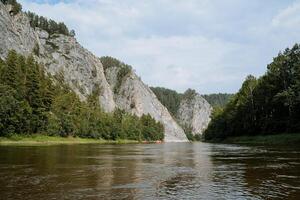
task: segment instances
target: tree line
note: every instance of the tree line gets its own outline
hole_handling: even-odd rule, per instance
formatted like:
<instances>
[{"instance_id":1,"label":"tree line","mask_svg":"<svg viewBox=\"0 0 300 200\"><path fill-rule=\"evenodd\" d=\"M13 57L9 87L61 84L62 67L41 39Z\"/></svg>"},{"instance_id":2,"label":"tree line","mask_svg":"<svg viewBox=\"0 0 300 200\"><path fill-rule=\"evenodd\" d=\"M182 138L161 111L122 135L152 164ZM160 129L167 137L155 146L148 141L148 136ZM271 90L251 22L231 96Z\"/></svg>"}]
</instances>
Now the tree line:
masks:
<instances>
[{"instance_id":1,"label":"tree line","mask_svg":"<svg viewBox=\"0 0 300 200\"><path fill-rule=\"evenodd\" d=\"M283 133L300 133L300 48L299 44L295 44L292 48L287 48L284 52L280 52L267 67L267 71L262 77L258 78L251 75L247 77L238 93L234 95L224 109L216 109L213 113L212 120L204 134L204 138L207 140L221 140L233 136Z\"/></svg>"},{"instance_id":2,"label":"tree line","mask_svg":"<svg viewBox=\"0 0 300 200\"><path fill-rule=\"evenodd\" d=\"M233 95L234 94L222 93L214 93L212 94L208 94L202 95L212 107L219 107L223 108L228 103L230 99Z\"/></svg>"},{"instance_id":3,"label":"tree line","mask_svg":"<svg viewBox=\"0 0 300 200\"><path fill-rule=\"evenodd\" d=\"M61 34L74 37L75 35L75 31L73 30L69 31L68 27L62 22L57 23L57 22L51 19L47 19L46 17L40 16L32 12L29 11L25 13L28 17L30 21L30 24L32 28L36 28L37 27L42 29L48 32L50 35L55 34ZM12 7L12 14L14 15L22 11L22 5L15 0L1 0L2 3L6 5L11 5Z\"/></svg>"},{"instance_id":4,"label":"tree line","mask_svg":"<svg viewBox=\"0 0 300 200\"><path fill-rule=\"evenodd\" d=\"M77 95L61 80L56 80L53 76L46 74L44 68L37 63L32 56L26 58L15 51L10 51L6 59L0 61L0 136L9 136L12 134L39 134L56 135L65 137L69 136L113 140L121 139L140 140L162 140L164 136L164 128L162 124L156 121L149 115L145 115L138 117L121 110L117 109L112 113L106 113L101 110L99 102L99 89L95 89L85 102L81 101Z\"/></svg>"},{"instance_id":5,"label":"tree line","mask_svg":"<svg viewBox=\"0 0 300 200\"><path fill-rule=\"evenodd\" d=\"M51 19L48 19L42 16L40 16L32 12L28 11L26 13L30 21L30 24L32 28L36 28L37 27L42 29L48 32L50 35L55 34L61 34L74 37L75 35L75 31L73 30L69 31L68 27L62 22L60 22L58 23Z\"/></svg>"}]
</instances>

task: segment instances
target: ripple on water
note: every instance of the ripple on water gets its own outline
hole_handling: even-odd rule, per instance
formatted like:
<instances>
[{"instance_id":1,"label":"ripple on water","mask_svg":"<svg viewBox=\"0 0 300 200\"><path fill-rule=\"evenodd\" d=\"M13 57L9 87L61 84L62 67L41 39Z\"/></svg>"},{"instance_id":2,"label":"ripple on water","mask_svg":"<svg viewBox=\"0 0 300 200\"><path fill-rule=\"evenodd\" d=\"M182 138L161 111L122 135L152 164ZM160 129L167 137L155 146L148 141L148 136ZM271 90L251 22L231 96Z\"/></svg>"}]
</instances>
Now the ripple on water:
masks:
<instances>
[{"instance_id":1,"label":"ripple on water","mask_svg":"<svg viewBox=\"0 0 300 200\"><path fill-rule=\"evenodd\" d=\"M0 197L4 199L30 199L34 200L43 199L181 199L300 199L300 180L299 150L283 148L277 148L219 144L189 143L188 144L134 145L77 145L42 147L22 148L0 147L6 151L0 151Z\"/></svg>"}]
</instances>

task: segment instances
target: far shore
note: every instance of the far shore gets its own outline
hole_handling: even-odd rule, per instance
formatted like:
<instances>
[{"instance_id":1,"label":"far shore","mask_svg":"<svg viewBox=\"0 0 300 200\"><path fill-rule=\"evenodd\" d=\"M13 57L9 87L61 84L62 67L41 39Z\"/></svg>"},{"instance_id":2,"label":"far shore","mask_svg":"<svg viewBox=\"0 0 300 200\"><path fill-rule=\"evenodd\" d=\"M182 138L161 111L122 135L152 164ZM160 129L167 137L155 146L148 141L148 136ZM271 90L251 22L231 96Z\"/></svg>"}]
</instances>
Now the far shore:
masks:
<instances>
[{"instance_id":1,"label":"far shore","mask_svg":"<svg viewBox=\"0 0 300 200\"><path fill-rule=\"evenodd\" d=\"M243 144L263 145L289 145L300 144L300 134L296 133L293 134L291 133L287 134L283 134L267 135L247 136L243 136L226 138L225 140L221 141L221 143Z\"/></svg>"},{"instance_id":2,"label":"far shore","mask_svg":"<svg viewBox=\"0 0 300 200\"><path fill-rule=\"evenodd\" d=\"M116 140L93 139L89 138L69 137L50 136L38 134L39 135L13 135L9 137L0 137L0 145L47 145L68 144L132 144L145 143L145 142L134 140L120 140L122 139ZM150 143L152 142L148 142L146 143Z\"/></svg>"}]
</instances>

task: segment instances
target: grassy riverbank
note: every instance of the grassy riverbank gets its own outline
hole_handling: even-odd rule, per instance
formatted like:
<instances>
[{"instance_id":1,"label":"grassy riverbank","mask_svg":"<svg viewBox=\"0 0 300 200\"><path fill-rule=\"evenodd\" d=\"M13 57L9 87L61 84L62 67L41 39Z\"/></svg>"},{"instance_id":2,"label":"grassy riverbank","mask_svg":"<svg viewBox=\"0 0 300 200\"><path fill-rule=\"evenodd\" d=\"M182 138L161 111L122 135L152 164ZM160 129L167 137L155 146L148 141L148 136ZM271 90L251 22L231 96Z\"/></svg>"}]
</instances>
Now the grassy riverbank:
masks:
<instances>
[{"instance_id":1,"label":"grassy riverbank","mask_svg":"<svg viewBox=\"0 0 300 200\"><path fill-rule=\"evenodd\" d=\"M275 135L265 135L251 136L247 136L231 137L226 139L222 141L222 143L226 143L243 144L252 144L271 145L280 145L299 144L300 142L300 134L279 134Z\"/></svg>"},{"instance_id":2,"label":"grassy riverbank","mask_svg":"<svg viewBox=\"0 0 300 200\"><path fill-rule=\"evenodd\" d=\"M67 144L128 144L139 143L139 141L131 140L118 140L114 141L110 140L94 139L85 138L71 137L60 137L56 136L38 135L13 135L9 137L0 137L0 145L46 145Z\"/></svg>"}]
</instances>

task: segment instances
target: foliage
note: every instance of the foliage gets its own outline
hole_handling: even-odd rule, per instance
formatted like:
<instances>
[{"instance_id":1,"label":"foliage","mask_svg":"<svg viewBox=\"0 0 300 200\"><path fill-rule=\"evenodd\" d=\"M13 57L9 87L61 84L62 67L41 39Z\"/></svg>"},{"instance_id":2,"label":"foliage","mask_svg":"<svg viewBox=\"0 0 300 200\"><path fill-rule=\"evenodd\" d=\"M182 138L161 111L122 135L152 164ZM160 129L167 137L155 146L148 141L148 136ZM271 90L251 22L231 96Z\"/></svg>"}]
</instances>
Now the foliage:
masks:
<instances>
[{"instance_id":1,"label":"foliage","mask_svg":"<svg viewBox=\"0 0 300 200\"><path fill-rule=\"evenodd\" d=\"M125 64L126 66L126 64L122 62L115 58L108 56L104 56L100 58L102 64L104 69L105 70L111 67L117 67L122 68Z\"/></svg>"},{"instance_id":2,"label":"foliage","mask_svg":"<svg viewBox=\"0 0 300 200\"><path fill-rule=\"evenodd\" d=\"M88 97L86 102L82 102L76 94L62 82L56 80L57 85L53 84L54 77L49 77L45 75L44 69L35 62L32 56L26 58L18 54L14 51L10 51L5 61L0 60L0 136L8 136L12 134L33 134L44 133L54 136L61 136L65 137L70 136L88 138L112 140L162 140L164 135L164 129L161 123L157 122L149 115L145 115L140 118L117 109L114 113L106 113L101 110L99 102L99 90L95 89L93 93Z\"/></svg>"},{"instance_id":3,"label":"foliage","mask_svg":"<svg viewBox=\"0 0 300 200\"><path fill-rule=\"evenodd\" d=\"M114 93L118 93L122 84L122 83L124 79L131 71L131 67L127 65L123 65L125 66L121 66L123 67L119 69L117 76L117 80L116 84L114 88Z\"/></svg>"},{"instance_id":4,"label":"foliage","mask_svg":"<svg viewBox=\"0 0 300 200\"><path fill-rule=\"evenodd\" d=\"M190 89L188 89L183 93L182 98L183 99L187 101L188 102L192 100L197 94L195 90L188 88Z\"/></svg>"},{"instance_id":5,"label":"foliage","mask_svg":"<svg viewBox=\"0 0 300 200\"><path fill-rule=\"evenodd\" d=\"M175 117L179 108L182 97L182 94L180 94L173 90L168 89L161 87L151 87L151 89L159 100L168 110L171 114Z\"/></svg>"},{"instance_id":6,"label":"foliage","mask_svg":"<svg viewBox=\"0 0 300 200\"><path fill-rule=\"evenodd\" d=\"M22 7L20 3L19 3L15 0L1 0L2 3L6 5L12 5L12 11L14 15L15 15L22 11Z\"/></svg>"},{"instance_id":7,"label":"foliage","mask_svg":"<svg viewBox=\"0 0 300 200\"><path fill-rule=\"evenodd\" d=\"M105 56L100 58L102 64L105 71L105 73L107 69L111 67L115 67L119 68L118 70L117 77L117 81L114 88L114 93L118 93L124 79L132 70L132 68L131 66L124 63L115 58L107 56Z\"/></svg>"},{"instance_id":8,"label":"foliage","mask_svg":"<svg viewBox=\"0 0 300 200\"><path fill-rule=\"evenodd\" d=\"M258 79L252 76L248 76L239 91L228 103L223 110L218 110L213 113L212 120L208 128L205 133L205 140L218 139L222 139L234 136L266 134L300 132L300 47L297 43L293 48L287 49L274 58L272 63L268 65L266 74Z\"/></svg>"},{"instance_id":9,"label":"foliage","mask_svg":"<svg viewBox=\"0 0 300 200\"><path fill-rule=\"evenodd\" d=\"M75 31L73 30L69 31L69 30L66 25L62 22L60 22L58 23L53 20L50 19L50 20L42 16L40 16L32 12L27 11L26 13L29 18L31 27L34 28L38 27L46 31L51 35L56 34L61 34L70 36L74 37L75 35Z\"/></svg>"},{"instance_id":10,"label":"foliage","mask_svg":"<svg viewBox=\"0 0 300 200\"><path fill-rule=\"evenodd\" d=\"M179 109L180 103L182 99L182 94L178 93L177 91L161 87L150 87L150 88L154 93L158 99L168 110L171 114L172 116L176 117L178 109Z\"/></svg>"},{"instance_id":11,"label":"foliage","mask_svg":"<svg viewBox=\"0 0 300 200\"><path fill-rule=\"evenodd\" d=\"M210 94L202 95L204 99L206 99L208 103L214 107L225 107L225 106L233 96L233 94L222 93L219 93L215 94Z\"/></svg>"}]
</instances>

